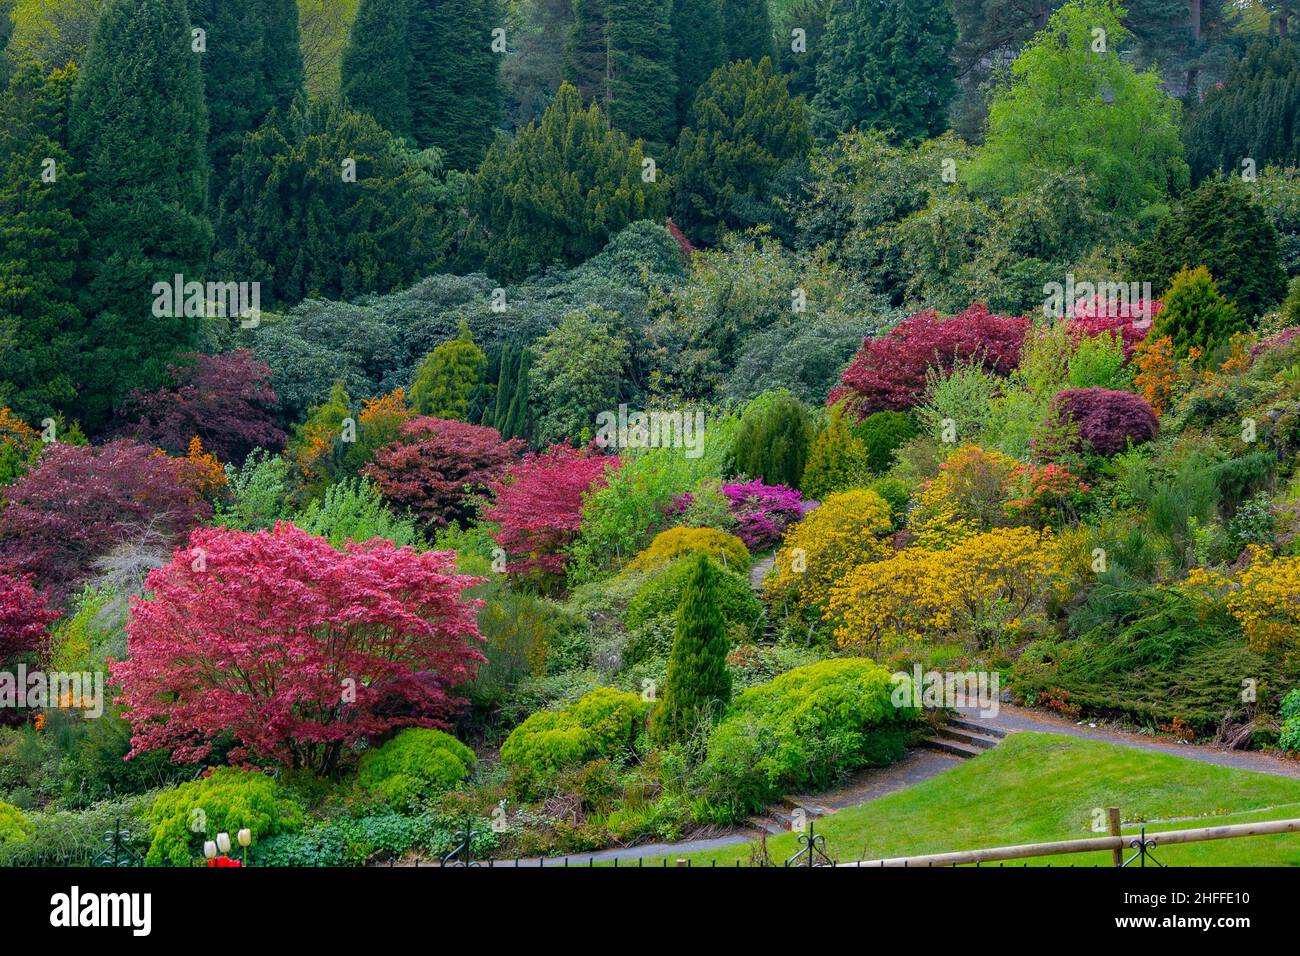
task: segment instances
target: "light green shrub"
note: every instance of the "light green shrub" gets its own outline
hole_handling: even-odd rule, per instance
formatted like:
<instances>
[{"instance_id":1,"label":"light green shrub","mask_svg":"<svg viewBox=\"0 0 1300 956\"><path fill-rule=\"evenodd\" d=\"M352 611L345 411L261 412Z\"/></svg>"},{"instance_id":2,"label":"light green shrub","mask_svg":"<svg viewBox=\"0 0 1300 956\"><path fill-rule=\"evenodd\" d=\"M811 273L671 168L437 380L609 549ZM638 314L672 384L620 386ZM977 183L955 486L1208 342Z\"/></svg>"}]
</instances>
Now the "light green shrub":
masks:
<instances>
[{"instance_id":1,"label":"light green shrub","mask_svg":"<svg viewBox=\"0 0 1300 956\"><path fill-rule=\"evenodd\" d=\"M341 549L350 541L362 543L378 538L388 540L399 546L422 546L422 540L412 517L400 518L391 511L374 485L362 479L346 479L329 487L322 497L314 500L294 519L294 524L308 532L325 538L334 548Z\"/></svg>"},{"instance_id":2,"label":"light green shrub","mask_svg":"<svg viewBox=\"0 0 1300 956\"><path fill-rule=\"evenodd\" d=\"M629 604L625 620L628 631L636 630L652 618L676 613L691 566L691 556L687 555L675 560L658 572L648 577ZM751 629L761 615L762 607L745 577L719 569L720 573L716 580L719 609L727 624L741 624Z\"/></svg>"},{"instance_id":3,"label":"light green shrub","mask_svg":"<svg viewBox=\"0 0 1300 956\"><path fill-rule=\"evenodd\" d=\"M381 794L394 807L406 806L428 794L453 788L467 777L475 760L474 752L451 735L438 730L423 728L409 728L402 731L382 746L364 753L358 768L358 781L364 787Z\"/></svg>"},{"instance_id":4,"label":"light green shrub","mask_svg":"<svg viewBox=\"0 0 1300 956\"><path fill-rule=\"evenodd\" d=\"M539 775L574 766L599 757L612 757L632 747L638 734L643 728L650 706L636 694L606 687L592 691L570 706L559 710L544 710L533 714L512 732L501 747L501 760L508 766Z\"/></svg>"},{"instance_id":5,"label":"light green shrub","mask_svg":"<svg viewBox=\"0 0 1300 956\"><path fill-rule=\"evenodd\" d=\"M29 839L31 832L31 826L26 816L17 808L7 803L0 802L0 844L15 843Z\"/></svg>"},{"instance_id":6,"label":"light green shrub","mask_svg":"<svg viewBox=\"0 0 1300 956\"><path fill-rule=\"evenodd\" d=\"M204 778L161 793L145 813L144 819L150 830L150 845L146 857L146 865L188 865L200 854L205 840L213 840L218 832L230 833L232 840L240 829L251 829L253 841L279 833L300 829L303 823L303 810L278 787L275 780L264 773L223 766Z\"/></svg>"},{"instance_id":7,"label":"light green shrub","mask_svg":"<svg viewBox=\"0 0 1300 956\"><path fill-rule=\"evenodd\" d=\"M767 683L742 691L709 739L707 757L698 771L695 789L717 822L732 821L757 810L789 790L820 790L858 767L888 763L901 757L919 710L893 705L894 686L889 671L869 660L841 657L796 668Z\"/></svg>"}]
</instances>

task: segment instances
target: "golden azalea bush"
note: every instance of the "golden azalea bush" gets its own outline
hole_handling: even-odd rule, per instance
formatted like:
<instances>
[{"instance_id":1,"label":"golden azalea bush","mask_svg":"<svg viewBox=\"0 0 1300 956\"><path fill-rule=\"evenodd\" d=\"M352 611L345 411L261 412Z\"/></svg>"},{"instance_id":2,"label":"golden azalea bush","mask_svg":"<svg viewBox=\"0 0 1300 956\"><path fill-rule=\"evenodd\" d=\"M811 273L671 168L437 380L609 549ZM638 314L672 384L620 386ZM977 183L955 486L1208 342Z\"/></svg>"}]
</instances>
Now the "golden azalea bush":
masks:
<instances>
[{"instance_id":1,"label":"golden azalea bush","mask_svg":"<svg viewBox=\"0 0 1300 956\"><path fill-rule=\"evenodd\" d=\"M1009 482L1019 462L1004 453L968 444L955 449L940 467L940 473L924 485L916 496L914 509L908 521L916 545L936 549L947 548L970 536L1006 523L1005 506L1009 496Z\"/></svg>"},{"instance_id":2,"label":"golden azalea bush","mask_svg":"<svg viewBox=\"0 0 1300 956\"><path fill-rule=\"evenodd\" d=\"M1250 648L1259 653L1291 657L1300 654L1300 556L1274 556L1260 546L1250 545L1250 565L1231 575L1212 569L1192 569L1184 583L1184 587L1216 594L1233 618L1239 623Z\"/></svg>"},{"instance_id":3,"label":"golden azalea bush","mask_svg":"<svg viewBox=\"0 0 1300 956\"><path fill-rule=\"evenodd\" d=\"M859 565L881 559L891 552L892 521L889 506L876 491L855 489L830 496L787 531L772 572L764 582L768 596L775 601L794 599L808 608L823 604L833 586Z\"/></svg>"},{"instance_id":4,"label":"golden azalea bush","mask_svg":"<svg viewBox=\"0 0 1300 956\"><path fill-rule=\"evenodd\" d=\"M726 569L741 574L747 573L752 558L742 540L734 535L716 529L678 526L659 533L648 546L629 562L628 569L634 571L650 571L661 567L686 554L702 552L713 558Z\"/></svg>"},{"instance_id":5,"label":"golden azalea bush","mask_svg":"<svg viewBox=\"0 0 1300 956\"><path fill-rule=\"evenodd\" d=\"M1058 544L1051 533L1022 527L996 529L964 538L943 551L914 546L898 552L888 559L859 566L831 591L824 617L833 624L838 645L877 654L898 646L936 640L965 642L984 648L1044 624L1044 602L1063 584Z\"/></svg>"}]
</instances>

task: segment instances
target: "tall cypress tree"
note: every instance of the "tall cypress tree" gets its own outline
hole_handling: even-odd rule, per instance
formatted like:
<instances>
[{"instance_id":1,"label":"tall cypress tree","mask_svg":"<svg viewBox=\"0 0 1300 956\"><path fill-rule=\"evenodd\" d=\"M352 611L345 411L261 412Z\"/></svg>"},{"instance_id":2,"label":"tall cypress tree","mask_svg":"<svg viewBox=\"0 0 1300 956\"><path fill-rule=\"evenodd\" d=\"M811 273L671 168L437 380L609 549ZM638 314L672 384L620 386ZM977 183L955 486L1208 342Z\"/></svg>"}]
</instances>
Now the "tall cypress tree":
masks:
<instances>
[{"instance_id":1,"label":"tall cypress tree","mask_svg":"<svg viewBox=\"0 0 1300 956\"><path fill-rule=\"evenodd\" d=\"M351 108L370 115L395 136L409 138L412 133L412 113L409 97L409 79L412 62L409 28L413 0L361 0L350 38L344 50L341 65L341 93Z\"/></svg>"},{"instance_id":2,"label":"tall cypress tree","mask_svg":"<svg viewBox=\"0 0 1300 956\"><path fill-rule=\"evenodd\" d=\"M212 230L205 216L208 184L207 119L198 55L192 50L191 26L184 0L109 0L98 23L72 109L72 151L84 173L84 220L88 233L84 310L90 317L79 404L84 422L92 427L106 423L113 403L133 387L158 385L172 356L194 347L197 317L184 315L179 302L163 315L152 314L154 283L171 281L176 274L198 280L212 243Z\"/></svg>"},{"instance_id":3,"label":"tall cypress tree","mask_svg":"<svg viewBox=\"0 0 1300 956\"><path fill-rule=\"evenodd\" d=\"M574 17L565 51L564 78L576 87L583 103L597 102L606 113L613 127L643 141L655 152L662 152L674 134L677 118L675 57L671 13L673 0L574 0Z\"/></svg>"},{"instance_id":4,"label":"tall cypress tree","mask_svg":"<svg viewBox=\"0 0 1300 956\"><path fill-rule=\"evenodd\" d=\"M612 96L609 108L610 124L633 138L643 140L653 152L662 152L674 134L676 121L676 79L670 20L671 0L606 0L610 15L610 37L612 76Z\"/></svg>"},{"instance_id":5,"label":"tall cypress tree","mask_svg":"<svg viewBox=\"0 0 1300 956\"><path fill-rule=\"evenodd\" d=\"M231 157L240 147L245 135L259 128L273 110L285 111L303 86L304 76L295 0L189 0L189 10L195 27L204 29L206 50L200 57L209 121L209 155L211 167L211 195L215 201L223 187Z\"/></svg>"},{"instance_id":6,"label":"tall cypress tree","mask_svg":"<svg viewBox=\"0 0 1300 956\"><path fill-rule=\"evenodd\" d=\"M81 180L67 151L67 126L76 70L72 65L45 78L40 67L29 63L14 76L0 104L0 343L0 406L8 406L30 423L69 409L76 394L77 373L74 363L80 348L81 316L71 291L86 232L73 213Z\"/></svg>"},{"instance_id":7,"label":"tall cypress tree","mask_svg":"<svg viewBox=\"0 0 1300 956\"><path fill-rule=\"evenodd\" d=\"M747 59L757 62L765 56L771 56L773 52L772 26L768 6L768 0L722 0L722 26L727 48L727 60L734 61Z\"/></svg>"},{"instance_id":8,"label":"tall cypress tree","mask_svg":"<svg viewBox=\"0 0 1300 956\"><path fill-rule=\"evenodd\" d=\"M679 127L685 123L690 108L698 91L715 69L726 61L727 53L723 32L720 0L674 0L671 17L671 31L675 51L676 95L677 120Z\"/></svg>"},{"instance_id":9,"label":"tall cypress tree","mask_svg":"<svg viewBox=\"0 0 1300 956\"><path fill-rule=\"evenodd\" d=\"M657 740L664 744L687 740L701 725L719 716L731 699L731 676L725 661L729 647L724 618L720 610L718 594L720 572L706 556L701 553L686 559L693 562L678 608L676 633L671 650L663 699L653 718L652 729Z\"/></svg>"},{"instance_id":10,"label":"tall cypress tree","mask_svg":"<svg viewBox=\"0 0 1300 956\"><path fill-rule=\"evenodd\" d=\"M411 136L421 148L435 146L443 151L447 166L462 169L476 167L492 138L502 108L497 72L502 56L491 51L491 30L497 18L494 0L414 0L409 29L411 53L407 98L411 109Z\"/></svg>"},{"instance_id":11,"label":"tall cypress tree","mask_svg":"<svg viewBox=\"0 0 1300 956\"><path fill-rule=\"evenodd\" d=\"M496 0L362 0L342 65L342 93L353 108L370 114L396 136L409 139L419 148L438 147L451 168L470 168L478 164L492 138L501 110L498 70L501 56L491 51L491 30L497 19Z\"/></svg>"},{"instance_id":12,"label":"tall cypress tree","mask_svg":"<svg viewBox=\"0 0 1300 956\"><path fill-rule=\"evenodd\" d=\"M608 43L609 14L607 8L607 0L573 0L573 20L565 47L563 69L564 79L576 88L584 104L595 100L606 110L612 97L612 75L611 50Z\"/></svg>"},{"instance_id":13,"label":"tall cypress tree","mask_svg":"<svg viewBox=\"0 0 1300 956\"><path fill-rule=\"evenodd\" d=\"M948 0L833 0L823 41L824 47L818 66L817 93L813 102L819 135L829 138L854 126L892 130L899 141L935 136L946 128L948 105L957 90L949 55L957 36Z\"/></svg>"}]
</instances>

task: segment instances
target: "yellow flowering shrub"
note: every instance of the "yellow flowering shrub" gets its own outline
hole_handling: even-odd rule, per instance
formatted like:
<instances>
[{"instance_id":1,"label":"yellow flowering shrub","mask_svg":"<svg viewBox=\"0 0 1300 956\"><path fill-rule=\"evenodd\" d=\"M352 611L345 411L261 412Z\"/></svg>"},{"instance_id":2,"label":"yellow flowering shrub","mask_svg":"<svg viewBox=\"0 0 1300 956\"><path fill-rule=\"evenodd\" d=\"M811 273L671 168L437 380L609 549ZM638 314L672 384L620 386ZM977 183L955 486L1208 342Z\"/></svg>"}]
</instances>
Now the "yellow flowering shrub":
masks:
<instances>
[{"instance_id":1,"label":"yellow flowering shrub","mask_svg":"<svg viewBox=\"0 0 1300 956\"><path fill-rule=\"evenodd\" d=\"M916 545L928 548L947 548L968 537L1005 522L1005 504L1009 496L1009 481L1018 461L1002 452L968 444L954 450L940 467L940 473L921 488L916 497L916 507L908 521Z\"/></svg>"},{"instance_id":2,"label":"yellow flowering shrub","mask_svg":"<svg viewBox=\"0 0 1300 956\"><path fill-rule=\"evenodd\" d=\"M1250 648L1259 653L1293 653L1300 649L1300 557L1287 556L1275 557L1257 545L1250 545L1251 563L1231 577L1216 571L1197 568L1190 571L1184 587L1214 592L1220 595L1228 611L1240 625Z\"/></svg>"},{"instance_id":3,"label":"yellow flowering shrub","mask_svg":"<svg viewBox=\"0 0 1300 956\"><path fill-rule=\"evenodd\" d=\"M751 558L748 550L739 537L715 529L677 526L659 533L650 544L629 563L628 568L635 571L649 571L663 566L688 553L703 552L714 558L728 570L743 574L749 570Z\"/></svg>"},{"instance_id":4,"label":"yellow flowering shrub","mask_svg":"<svg viewBox=\"0 0 1300 956\"><path fill-rule=\"evenodd\" d=\"M765 587L770 598L777 600L793 598L806 606L819 606L825 601L833 586L859 565L878 560L891 553L892 520L888 504L876 491L855 489L830 496L787 531L772 573L766 578Z\"/></svg>"},{"instance_id":5,"label":"yellow flowering shrub","mask_svg":"<svg viewBox=\"0 0 1300 956\"><path fill-rule=\"evenodd\" d=\"M984 647L1041 621L1043 601L1058 586L1061 574L1057 542L1051 534L1021 527L994 530L965 538L945 550L910 547L885 560L860 566L832 591L824 617L834 623L837 642L845 647L880 649L925 640L968 640Z\"/></svg>"}]
</instances>

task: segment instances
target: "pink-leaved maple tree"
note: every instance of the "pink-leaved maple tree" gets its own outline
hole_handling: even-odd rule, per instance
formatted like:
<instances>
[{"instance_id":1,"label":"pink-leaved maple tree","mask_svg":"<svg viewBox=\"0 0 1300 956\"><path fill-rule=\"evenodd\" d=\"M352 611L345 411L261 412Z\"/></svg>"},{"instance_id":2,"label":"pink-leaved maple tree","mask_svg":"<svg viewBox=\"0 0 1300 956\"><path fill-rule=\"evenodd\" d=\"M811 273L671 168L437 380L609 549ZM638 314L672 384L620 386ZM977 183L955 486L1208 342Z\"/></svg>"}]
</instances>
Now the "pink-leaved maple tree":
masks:
<instances>
[{"instance_id":1,"label":"pink-leaved maple tree","mask_svg":"<svg viewBox=\"0 0 1300 956\"><path fill-rule=\"evenodd\" d=\"M285 522L268 531L246 532L217 528L197 529L168 565L154 570L147 579L148 599L134 599L128 624L128 659L111 665L133 731L131 756L165 747L178 762L203 760L219 738L233 738L231 760L334 772L351 746L399 726L445 727L464 701L455 690L473 678L483 657L475 614L480 603L464 593L483 580L455 573L453 552L420 552L380 539L339 549Z\"/></svg>"},{"instance_id":2,"label":"pink-leaved maple tree","mask_svg":"<svg viewBox=\"0 0 1300 956\"><path fill-rule=\"evenodd\" d=\"M494 485L495 501L484 517L499 526L493 536L509 558L507 571L523 575L553 576L564 573L565 550L580 530L584 495L604 485L607 473L618 468L621 461L616 457L604 457L560 443L541 453L527 456Z\"/></svg>"}]
</instances>

